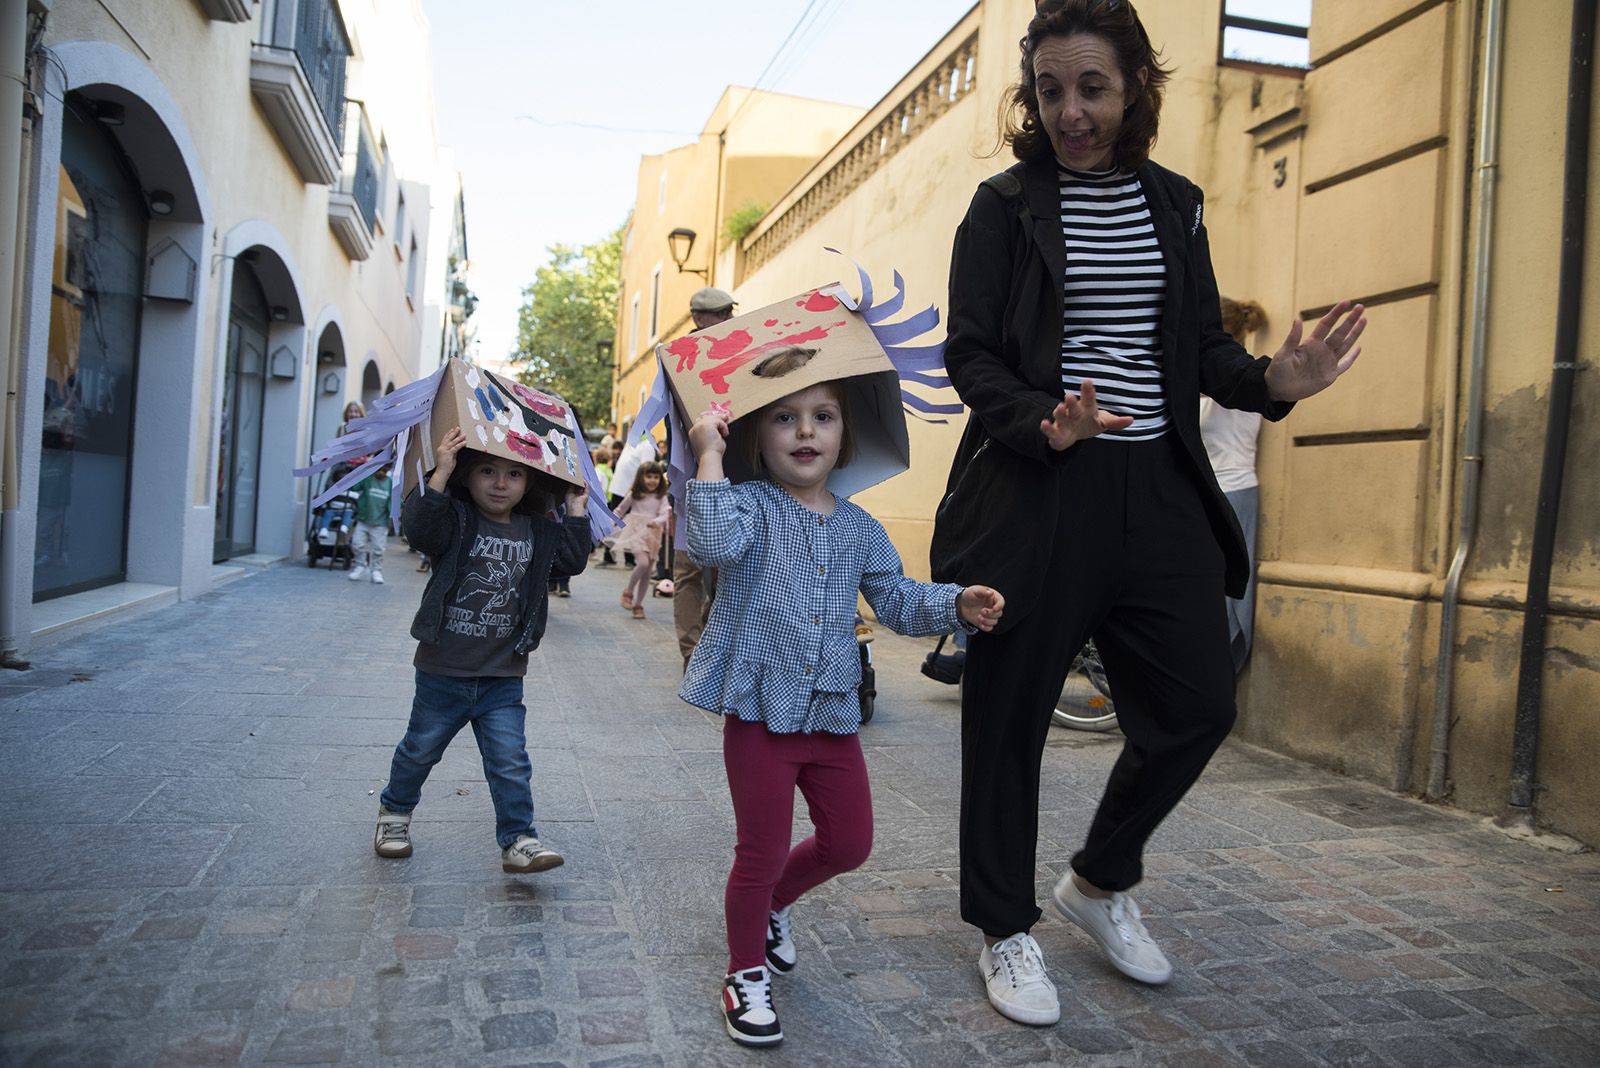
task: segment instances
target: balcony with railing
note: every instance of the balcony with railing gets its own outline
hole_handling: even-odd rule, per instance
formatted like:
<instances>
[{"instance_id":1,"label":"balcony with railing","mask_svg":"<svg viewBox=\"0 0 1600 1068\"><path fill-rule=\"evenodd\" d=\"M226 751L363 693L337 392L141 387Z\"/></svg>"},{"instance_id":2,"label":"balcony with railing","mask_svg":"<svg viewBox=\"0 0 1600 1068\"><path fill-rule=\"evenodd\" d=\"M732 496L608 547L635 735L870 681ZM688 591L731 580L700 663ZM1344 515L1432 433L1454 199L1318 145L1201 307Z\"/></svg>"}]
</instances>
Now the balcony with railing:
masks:
<instances>
[{"instance_id":1,"label":"balcony with railing","mask_svg":"<svg viewBox=\"0 0 1600 1068\"><path fill-rule=\"evenodd\" d=\"M377 217L381 161L364 105L358 101L349 101L346 106L345 145L339 183L329 194L329 224L347 255L353 260L365 260L370 257L374 244L374 225Z\"/></svg>"},{"instance_id":2,"label":"balcony with railing","mask_svg":"<svg viewBox=\"0 0 1600 1068\"><path fill-rule=\"evenodd\" d=\"M346 63L351 53L349 38L335 0L266 0L261 21L263 39L252 46L251 90L301 177L308 182L331 185L339 178L344 129Z\"/></svg>"}]
</instances>

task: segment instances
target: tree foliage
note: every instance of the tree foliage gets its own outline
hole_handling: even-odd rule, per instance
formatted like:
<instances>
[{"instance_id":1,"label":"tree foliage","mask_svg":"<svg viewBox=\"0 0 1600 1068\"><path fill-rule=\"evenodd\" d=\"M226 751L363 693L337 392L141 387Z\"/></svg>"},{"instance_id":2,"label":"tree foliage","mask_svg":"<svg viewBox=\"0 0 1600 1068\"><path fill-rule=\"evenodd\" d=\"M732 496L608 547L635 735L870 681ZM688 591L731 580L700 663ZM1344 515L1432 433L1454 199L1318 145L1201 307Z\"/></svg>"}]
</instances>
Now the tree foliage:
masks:
<instances>
[{"instance_id":1,"label":"tree foliage","mask_svg":"<svg viewBox=\"0 0 1600 1068\"><path fill-rule=\"evenodd\" d=\"M594 243L576 247L557 243L548 247L549 262L537 269L534 280L525 288L519 312L516 349L511 358L523 383L556 391L574 406L586 426L604 422L610 410L613 370L611 359L598 354L597 341L612 339L615 326L623 227Z\"/></svg>"}]
</instances>

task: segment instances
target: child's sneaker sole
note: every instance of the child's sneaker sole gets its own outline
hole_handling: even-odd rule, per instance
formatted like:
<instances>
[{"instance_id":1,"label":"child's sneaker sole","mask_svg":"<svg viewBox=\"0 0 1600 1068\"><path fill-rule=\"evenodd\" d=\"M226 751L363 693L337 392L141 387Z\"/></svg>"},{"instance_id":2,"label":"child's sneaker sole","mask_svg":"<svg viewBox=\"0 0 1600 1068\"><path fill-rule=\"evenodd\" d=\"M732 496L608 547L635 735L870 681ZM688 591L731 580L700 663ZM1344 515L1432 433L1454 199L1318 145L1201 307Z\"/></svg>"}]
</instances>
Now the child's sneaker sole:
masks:
<instances>
[{"instance_id":1,"label":"child's sneaker sole","mask_svg":"<svg viewBox=\"0 0 1600 1068\"><path fill-rule=\"evenodd\" d=\"M782 1042L784 1037L781 1031L772 1036L753 1036L747 1035L735 1028L731 1021L724 1015L725 1029L730 1038L740 1045L757 1048L774 1045Z\"/></svg>"},{"instance_id":2,"label":"child's sneaker sole","mask_svg":"<svg viewBox=\"0 0 1600 1068\"><path fill-rule=\"evenodd\" d=\"M541 872L553 869L564 865L564 857L558 854L546 854L534 858L527 866L519 866L503 862L502 869L505 873L518 874L525 874Z\"/></svg>"}]
</instances>

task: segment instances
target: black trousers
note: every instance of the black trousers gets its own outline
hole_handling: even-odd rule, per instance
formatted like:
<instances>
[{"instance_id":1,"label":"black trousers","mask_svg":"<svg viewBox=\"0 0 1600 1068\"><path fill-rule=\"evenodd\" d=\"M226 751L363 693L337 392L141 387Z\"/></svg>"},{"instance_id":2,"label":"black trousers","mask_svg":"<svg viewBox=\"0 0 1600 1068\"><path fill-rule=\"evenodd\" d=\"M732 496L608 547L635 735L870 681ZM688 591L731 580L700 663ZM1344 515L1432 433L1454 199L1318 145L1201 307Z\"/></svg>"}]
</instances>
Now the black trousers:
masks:
<instances>
[{"instance_id":1,"label":"black trousers","mask_svg":"<svg viewBox=\"0 0 1600 1068\"><path fill-rule=\"evenodd\" d=\"M1039 490L1060 496L1055 551L1041 580L1045 594L1028 615L1003 634L976 634L969 643L962 693L961 908L963 919L997 938L1027 930L1039 919L1035 882L1041 762L1053 710L1072 660L1087 639L1094 636L1105 666L1125 743L1072 869L1105 891L1127 890L1142 878L1142 852L1149 837L1197 779L1235 721L1234 672L1228 644L1223 556L1204 511L1199 474L1171 434L1155 441L1122 443L1092 438L1073 447L1074 454ZM1026 516L1020 516L1017 538L1030 537Z\"/></svg>"}]
</instances>

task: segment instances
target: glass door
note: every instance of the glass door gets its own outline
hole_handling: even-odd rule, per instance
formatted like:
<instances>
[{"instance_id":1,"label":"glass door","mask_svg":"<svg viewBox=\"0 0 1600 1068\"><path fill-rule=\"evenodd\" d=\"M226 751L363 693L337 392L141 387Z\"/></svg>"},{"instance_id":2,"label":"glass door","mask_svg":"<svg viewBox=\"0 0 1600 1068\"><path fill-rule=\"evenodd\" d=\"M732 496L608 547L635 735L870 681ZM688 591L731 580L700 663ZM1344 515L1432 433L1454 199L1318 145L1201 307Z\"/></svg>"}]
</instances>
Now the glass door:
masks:
<instances>
[{"instance_id":1,"label":"glass door","mask_svg":"<svg viewBox=\"0 0 1600 1068\"><path fill-rule=\"evenodd\" d=\"M269 309L261 286L250 264L238 262L235 269L223 399L221 413L214 560L219 561L254 552L264 396Z\"/></svg>"},{"instance_id":2,"label":"glass door","mask_svg":"<svg viewBox=\"0 0 1600 1068\"><path fill-rule=\"evenodd\" d=\"M144 264L148 216L141 190L116 142L85 114L88 102L70 93L64 114L42 434L34 572L34 600L39 601L125 580L127 509Z\"/></svg>"}]
</instances>

